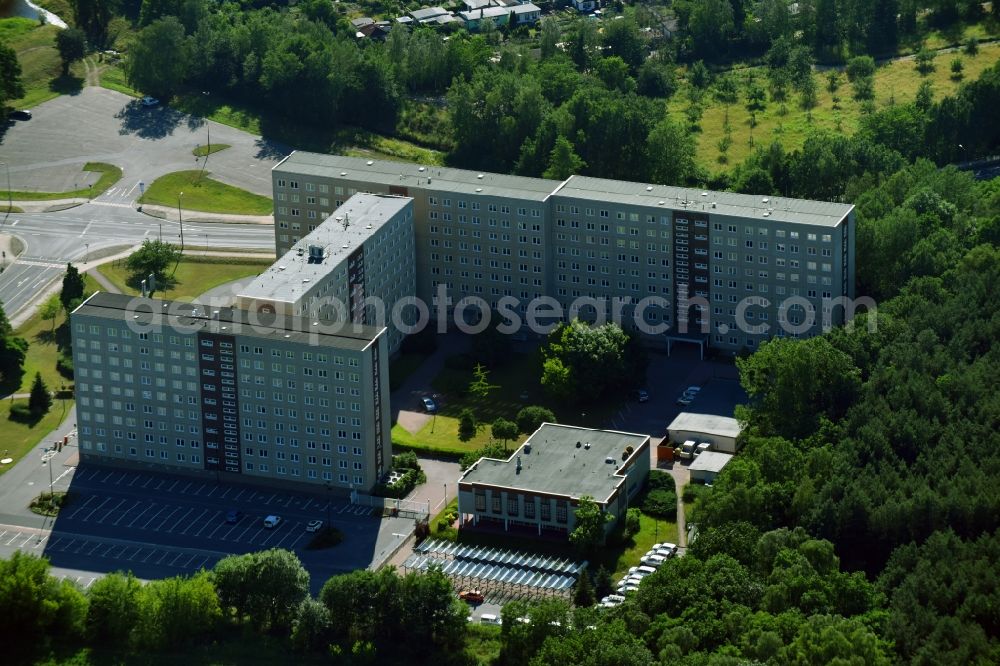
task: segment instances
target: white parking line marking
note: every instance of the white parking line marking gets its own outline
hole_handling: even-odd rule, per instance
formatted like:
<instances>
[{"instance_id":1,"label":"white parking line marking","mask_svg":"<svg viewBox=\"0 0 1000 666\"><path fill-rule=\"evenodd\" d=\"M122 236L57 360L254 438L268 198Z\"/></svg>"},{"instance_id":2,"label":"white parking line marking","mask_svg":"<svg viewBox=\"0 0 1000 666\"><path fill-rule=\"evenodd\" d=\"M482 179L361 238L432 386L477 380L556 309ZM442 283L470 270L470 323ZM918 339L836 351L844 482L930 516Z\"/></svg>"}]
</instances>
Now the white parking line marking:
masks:
<instances>
[{"instance_id":1,"label":"white parking line marking","mask_svg":"<svg viewBox=\"0 0 1000 666\"><path fill-rule=\"evenodd\" d=\"M90 495L84 503L84 504L77 508L73 513L68 516L69 519L73 519L79 512L86 508L89 503L96 498L96 495Z\"/></svg>"},{"instance_id":2,"label":"white parking line marking","mask_svg":"<svg viewBox=\"0 0 1000 666\"><path fill-rule=\"evenodd\" d=\"M217 485L212 487L208 493L206 494L206 498L212 496L218 489L219 491L219 485L218 487Z\"/></svg>"},{"instance_id":3,"label":"white parking line marking","mask_svg":"<svg viewBox=\"0 0 1000 666\"><path fill-rule=\"evenodd\" d=\"M294 529L290 529L278 542L274 544L274 548L281 548L282 543L288 538L296 534L296 532ZM299 525L299 523L296 524Z\"/></svg>"},{"instance_id":4,"label":"white parking line marking","mask_svg":"<svg viewBox=\"0 0 1000 666\"><path fill-rule=\"evenodd\" d=\"M43 536L42 538L38 539L38 540L34 547L36 549L40 547L41 545L47 541L49 537L47 536ZM52 544L50 541L48 545L50 548Z\"/></svg>"},{"instance_id":5,"label":"white parking line marking","mask_svg":"<svg viewBox=\"0 0 1000 666\"><path fill-rule=\"evenodd\" d=\"M134 523L148 511L157 505L153 503L151 503L134 517L126 527L132 527Z\"/></svg>"},{"instance_id":6,"label":"white parking line marking","mask_svg":"<svg viewBox=\"0 0 1000 666\"><path fill-rule=\"evenodd\" d=\"M220 499L224 498L230 493L232 489L231 485L230 487L227 487L225 491L220 497Z\"/></svg>"},{"instance_id":7,"label":"white parking line marking","mask_svg":"<svg viewBox=\"0 0 1000 666\"><path fill-rule=\"evenodd\" d=\"M0 532L0 538L1 538L8 533L7 530L2 530L4 531Z\"/></svg>"},{"instance_id":8,"label":"white parking line marking","mask_svg":"<svg viewBox=\"0 0 1000 666\"><path fill-rule=\"evenodd\" d=\"M177 554L173 560L169 563L169 566L175 566L177 561L178 560L186 553L177 553Z\"/></svg>"},{"instance_id":9,"label":"white parking line marking","mask_svg":"<svg viewBox=\"0 0 1000 666\"><path fill-rule=\"evenodd\" d=\"M130 561L134 560L137 555L144 550L141 548L136 548L135 552L128 558L126 558Z\"/></svg>"},{"instance_id":10,"label":"white parking line marking","mask_svg":"<svg viewBox=\"0 0 1000 666\"><path fill-rule=\"evenodd\" d=\"M310 504L313 500L311 499L307 499L306 503L301 507L303 510L307 509Z\"/></svg>"},{"instance_id":11,"label":"white parking line marking","mask_svg":"<svg viewBox=\"0 0 1000 666\"><path fill-rule=\"evenodd\" d=\"M26 539L18 546L18 548L22 548L29 542L34 538L35 538L34 535L28 535Z\"/></svg>"},{"instance_id":12,"label":"white parking line marking","mask_svg":"<svg viewBox=\"0 0 1000 666\"><path fill-rule=\"evenodd\" d=\"M182 508L180 507L175 507L170 513L165 516L161 522L156 527L152 528L155 531L160 531L168 520L178 511Z\"/></svg>"},{"instance_id":13,"label":"white parking line marking","mask_svg":"<svg viewBox=\"0 0 1000 666\"><path fill-rule=\"evenodd\" d=\"M142 504L142 502L137 501L134 505L128 508L113 524L113 525L117 526L131 511Z\"/></svg>"},{"instance_id":14,"label":"white parking line marking","mask_svg":"<svg viewBox=\"0 0 1000 666\"><path fill-rule=\"evenodd\" d=\"M141 477L138 475L133 475L132 481L127 485L131 488Z\"/></svg>"},{"instance_id":15,"label":"white parking line marking","mask_svg":"<svg viewBox=\"0 0 1000 666\"><path fill-rule=\"evenodd\" d=\"M80 546L76 548L73 552L75 553L73 554L79 554L83 549L85 547L90 544L89 543L89 542L85 540L81 540Z\"/></svg>"},{"instance_id":16,"label":"white parking line marking","mask_svg":"<svg viewBox=\"0 0 1000 666\"><path fill-rule=\"evenodd\" d=\"M208 527L215 524L221 514L221 511L216 511L214 515L210 519L206 520L204 524L193 536L200 536L203 531ZM217 524L216 528L217 530L219 526Z\"/></svg>"},{"instance_id":17,"label":"white parking line marking","mask_svg":"<svg viewBox=\"0 0 1000 666\"><path fill-rule=\"evenodd\" d=\"M202 513L196 518L188 522L187 527L180 534L187 534L188 530L195 526L204 516L204 515L208 513L208 509L204 509Z\"/></svg>"},{"instance_id":18,"label":"white parking line marking","mask_svg":"<svg viewBox=\"0 0 1000 666\"><path fill-rule=\"evenodd\" d=\"M180 494L187 494L187 493L190 488L192 484L191 482L188 482L186 486L180 492Z\"/></svg>"},{"instance_id":19,"label":"white parking line marking","mask_svg":"<svg viewBox=\"0 0 1000 666\"><path fill-rule=\"evenodd\" d=\"M156 486L155 490L159 490L165 482L165 480L160 480L159 484Z\"/></svg>"},{"instance_id":20,"label":"white parking line marking","mask_svg":"<svg viewBox=\"0 0 1000 666\"><path fill-rule=\"evenodd\" d=\"M163 507L146 522L140 529L146 529L149 525L157 516L164 511L167 507Z\"/></svg>"},{"instance_id":21,"label":"white parking line marking","mask_svg":"<svg viewBox=\"0 0 1000 666\"><path fill-rule=\"evenodd\" d=\"M240 498L245 491L245 489L241 489L238 494L233 497L233 500L236 500Z\"/></svg>"},{"instance_id":22,"label":"white parking line marking","mask_svg":"<svg viewBox=\"0 0 1000 666\"><path fill-rule=\"evenodd\" d=\"M159 559L156 563L158 565L164 560L169 553L167 551L163 551L163 553Z\"/></svg>"},{"instance_id":23,"label":"white parking line marking","mask_svg":"<svg viewBox=\"0 0 1000 666\"><path fill-rule=\"evenodd\" d=\"M13 535L10 540L5 545L9 545L16 541L21 535L20 531Z\"/></svg>"},{"instance_id":24,"label":"white parking line marking","mask_svg":"<svg viewBox=\"0 0 1000 666\"><path fill-rule=\"evenodd\" d=\"M89 589L90 586L95 582L96 578L97 577L92 577L84 587L84 589Z\"/></svg>"},{"instance_id":25,"label":"white parking line marking","mask_svg":"<svg viewBox=\"0 0 1000 666\"><path fill-rule=\"evenodd\" d=\"M216 532L227 525L227 523L221 523L206 537L210 539L213 538ZM227 534L233 530L231 529L235 529L235 525L227 531ZM226 537L222 537L223 539Z\"/></svg>"},{"instance_id":26,"label":"white parking line marking","mask_svg":"<svg viewBox=\"0 0 1000 666\"><path fill-rule=\"evenodd\" d=\"M148 555L143 559L143 563L146 563L149 559L151 557L158 552L154 549L152 550L151 550L149 555Z\"/></svg>"},{"instance_id":27,"label":"white parking line marking","mask_svg":"<svg viewBox=\"0 0 1000 666\"><path fill-rule=\"evenodd\" d=\"M183 565L182 564L182 568L186 568L190 566L191 562L198 556L194 553L187 562Z\"/></svg>"},{"instance_id":28,"label":"white parking line marking","mask_svg":"<svg viewBox=\"0 0 1000 666\"><path fill-rule=\"evenodd\" d=\"M167 490L167 492L172 492L174 488L179 482L179 480L175 480L173 484Z\"/></svg>"},{"instance_id":29,"label":"white parking line marking","mask_svg":"<svg viewBox=\"0 0 1000 666\"><path fill-rule=\"evenodd\" d=\"M351 508L351 504L346 504L345 506L340 509L337 513L340 514L345 513L343 512Z\"/></svg>"},{"instance_id":30,"label":"white parking line marking","mask_svg":"<svg viewBox=\"0 0 1000 666\"><path fill-rule=\"evenodd\" d=\"M95 543L94 547L88 552L88 556L93 554L97 549L103 545L105 545L99 542Z\"/></svg>"},{"instance_id":31,"label":"white parking line marking","mask_svg":"<svg viewBox=\"0 0 1000 666\"><path fill-rule=\"evenodd\" d=\"M239 536L234 538L235 539L232 540L237 541L241 540L243 536L245 536L248 531L253 527L253 522L249 521L250 523ZM228 532L226 536L228 539Z\"/></svg>"},{"instance_id":32,"label":"white parking line marking","mask_svg":"<svg viewBox=\"0 0 1000 666\"><path fill-rule=\"evenodd\" d=\"M112 499L111 497L107 497L102 503L90 511L86 517L81 519L85 522L89 520L97 510L101 509L106 503Z\"/></svg>"},{"instance_id":33,"label":"white parking line marking","mask_svg":"<svg viewBox=\"0 0 1000 666\"><path fill-rule=\"evenodd\" d=\"M98 524L103 524L104 520L111 516L113 512L117 511L120 507L126 503L126 499L122 499L116 506L106 513L99 519L97 521Z\"/></svg>"},{"instance_id":34,"label":"white parking line marking","mask_svg":"<svg viewBox=\"0 0 1000 666\"><path fill-rule=\"evenodd\" d=\"M149 478L143 486L142 486L144 489L147 488L150 483L154 480L155 480L154 477L149 477Z\"/></svg>"},{"instance_id":35,"label":"white parking line marking","mask_svg":"<svg viewBox=\"0 0 1000 666\"><path fill-rule=\"evenodd\" d=\"M105 483L114 475L114 472L109 472L107 477L104 478L102 482Z\"/></svg>"},{"instance_id":36,"label":"white parking line marking","mask_svg":"<svg viewBox=\"0 0 1000 666\"><path fill-rule=\"evenodd\" d=\"M269 499L264 502L265 505L269 505L277 496L276 494L273 494Z\"/></svg>"},{"instance_id":37,"label":"white parking line marking","mask_svg":"<svg viewBox=\"0 0 1000 666\"><path fill-rule=\"evenodd\" d=\"M256 540L260 535L266 528L261 527L248 541L251 543L255 543ZM241 537L242 539L242 534Z\"/></svg>"},{"instance_id":38,"label":"white parking line marking","mask_svg":"<svg viewBox=\"0 0 1000 666\"><path fill-rule=\"evenodd\" d=\"M173 527L172 527L166 531L171 534L175 528L176 529L194 509L193 507L188 509L183 516L174 523Z\"/></svg>"},{"instance_id":39,"label":"white parking line marking","mask_svg":"<svg viewBox=\"0 0 1000 666\"><path fill-rule=\"evenodd\" d=\"M203 566L208 562L210 558L208 557L203 557L202 559L195 567L196 570L199 570L205 567Z\"/></svg>"}]
</instances>

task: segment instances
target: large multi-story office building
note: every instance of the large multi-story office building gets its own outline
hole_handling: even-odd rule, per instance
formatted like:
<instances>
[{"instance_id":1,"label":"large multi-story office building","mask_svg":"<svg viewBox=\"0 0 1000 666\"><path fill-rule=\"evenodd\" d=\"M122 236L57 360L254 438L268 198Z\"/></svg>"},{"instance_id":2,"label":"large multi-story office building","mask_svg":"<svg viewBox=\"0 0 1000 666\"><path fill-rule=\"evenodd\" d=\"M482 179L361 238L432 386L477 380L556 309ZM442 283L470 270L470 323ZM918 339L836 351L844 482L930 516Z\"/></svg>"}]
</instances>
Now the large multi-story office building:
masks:
<instances>
[{"instance_id":1,"label":"large multi-story office building","mask_svg":"<svg viewBox=\"0 0 1000 666\"><path fill-rule=\"evenodd\" d=\"M441 288L450 309L464 297L478 296L495 309L504 297L514 298L522 316L532 300L543 296L557 299L564 318L597 319L599 306L610 319L618 309L623 325L656 336L688 336L727 351L752 348L773 335L809 336L845 321L845 309L836 299L854 297L854 213L851 205L707 191L575 176L559 181L347 157L295 152L273 168L277 252L283 255L356 192L384 193L413 198L417 297L435 307Z\"/></svg>"},{"instance_id":2,"label":"large multi-story office building","mask_svg":"<svg viewBox=\"0 0 1000 666\"><path fill-rule=\"evenodd\" d=\"M370 490L391 465L387 330L292 316L98 293L79 306L71 315L81 460L196 473L208 473L271 484L311 483L341 491Z\"/></svg>"},{"instance_id":3,"label":"large multi-story office building","mask_svg":"<svg viewBox=\"0 0 1000 666\"><path fill-rule=\"evenodd\" d=\"M360 193L352 196L312 231L289 248L271 267L243 289L236 299L236 307L245 310L373 325L390 321L392 308L415 295L415 278L412 199L402 197ZM395 354L405 333L393 325L387 332L389 354ZM380 313L375 302L367 299L375 299L384 306ZM414 314L400 309L402 316Z\"/></svg>"}]
</instances>

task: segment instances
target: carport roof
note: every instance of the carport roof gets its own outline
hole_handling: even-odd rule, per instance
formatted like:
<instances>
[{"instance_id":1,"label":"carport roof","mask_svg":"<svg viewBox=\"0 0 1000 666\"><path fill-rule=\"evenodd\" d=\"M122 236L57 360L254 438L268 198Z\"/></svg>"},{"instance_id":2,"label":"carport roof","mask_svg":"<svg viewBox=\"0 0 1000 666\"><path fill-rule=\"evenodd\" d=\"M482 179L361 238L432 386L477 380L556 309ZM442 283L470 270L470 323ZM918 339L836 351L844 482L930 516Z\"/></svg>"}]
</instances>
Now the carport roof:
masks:
<instances>
[{"instance_id":1,"label":"carport roof","mask_svg":"<svg viewBox=\"0 0 1000 666\"><path fill-rule=\"evenodd\" d=\"M630 463L640 455L648 455L649 436L645 435L545 423L507 460L483 458L465 472L459 483L505 488L528 493L537 493L565 497L570 500L576 500L585 495L591 496L604 505L612 496L624 479L621 468L626 447L631 446L634 450L626 460Z\"/></svg>"},{"instance_id":2,"label":"carport roof","mask_svg":"<svg viewBox=\"0 0 1000 666\"><path fill-rule=\"evenodd\" d=\"M733 438L738 437L741 431L738 421L734 418L715 415L687 412L681 412L668 427L668 431L688 431Z\"/></svg>"},{"instance_id":3,"label":"carport roof","mask_svg":"<svg viewBox=\"0 0 1000 666\"><path fill-rule=\"evenodd\" d=\"M721 471L730 461L734 456L726 453L711 451L705 451L696 457L689 467L689 471L705 471L717 473Z\"/></svg>"}]
</instances>

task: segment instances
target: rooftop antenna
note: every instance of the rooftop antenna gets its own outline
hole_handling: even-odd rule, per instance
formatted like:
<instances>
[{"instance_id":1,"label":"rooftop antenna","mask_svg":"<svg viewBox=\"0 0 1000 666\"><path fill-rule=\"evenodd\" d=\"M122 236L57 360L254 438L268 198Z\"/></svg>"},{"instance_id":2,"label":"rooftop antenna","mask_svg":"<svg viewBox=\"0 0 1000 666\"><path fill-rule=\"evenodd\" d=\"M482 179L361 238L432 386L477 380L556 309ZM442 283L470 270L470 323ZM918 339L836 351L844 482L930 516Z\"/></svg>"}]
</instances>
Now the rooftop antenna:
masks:
<instances>
[{"instance_id":1,"label":"rooftop antenna","mask_svg":"<svg viewBox=\"0 0 1000 666\"><path fill-rule=\"evenodd\" d=\"M346 212L343 221L343 230L344 228L345 232L350 225L349 219L349 216Z\"/></svg>"}]
</instances>

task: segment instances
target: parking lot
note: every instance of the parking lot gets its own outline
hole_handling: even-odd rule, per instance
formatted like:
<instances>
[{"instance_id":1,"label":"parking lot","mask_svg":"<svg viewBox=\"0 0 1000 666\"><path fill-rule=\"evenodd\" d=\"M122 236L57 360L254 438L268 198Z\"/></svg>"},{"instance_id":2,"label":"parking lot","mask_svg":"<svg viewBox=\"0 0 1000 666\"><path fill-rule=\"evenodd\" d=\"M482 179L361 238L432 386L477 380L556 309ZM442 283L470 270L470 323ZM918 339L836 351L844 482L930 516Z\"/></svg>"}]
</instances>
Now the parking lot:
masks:
<instances>
[{"instance_id":1,"label":"parking lot","mask_svg":"<svg viewBox=\"0 0 1000 666\"><path fill-rule=\"evenodd\" d=\"M72 573L127 570L142 578L158 578L210 568L226 555L276 548L294 550L312 575L314 592L334 573L367 567L384 559L412 530L413 520L400 518L382 518L380 510L348 503L347 498L325 498L292 492L267 490L161 474L82 466L75 471L69 485L72 501L53 522L40 529L0 525L0 552L7 553L16 549L48 557L54 566ZM305 528L311 520L326 520L344 534L344 542L331 550L305 550L312 536ZM282 521L273 528L264 527L264 516L279 515ZM233 524L226 520L230 510L241 512Z\"/></svg>"}]
</instances>

